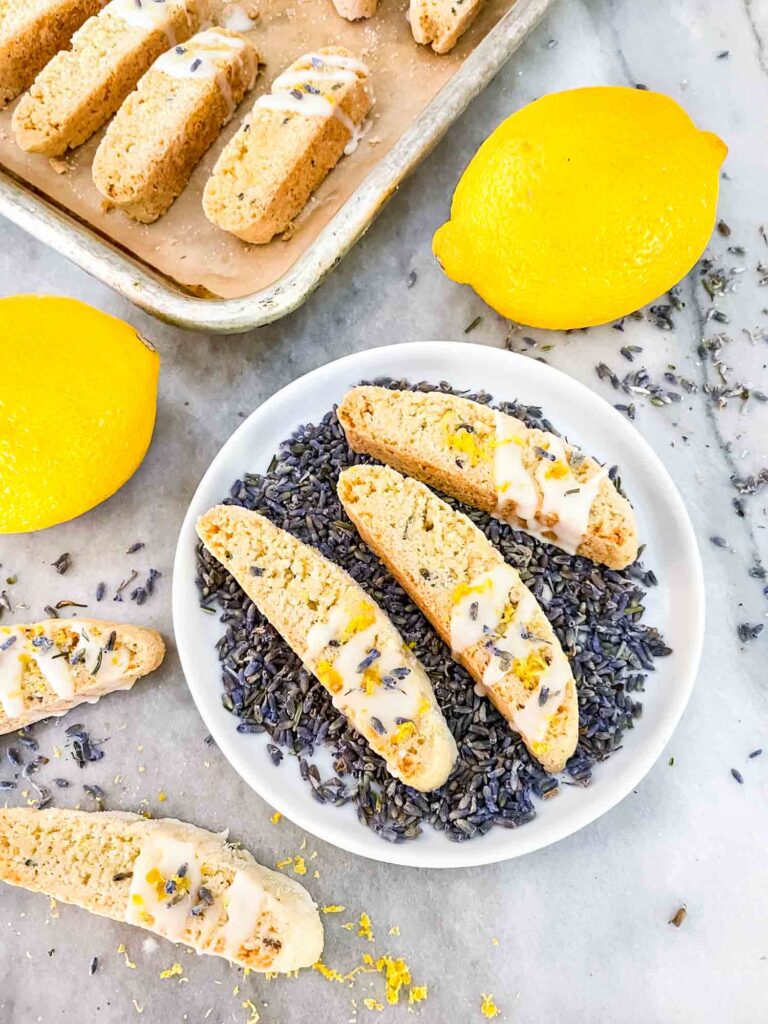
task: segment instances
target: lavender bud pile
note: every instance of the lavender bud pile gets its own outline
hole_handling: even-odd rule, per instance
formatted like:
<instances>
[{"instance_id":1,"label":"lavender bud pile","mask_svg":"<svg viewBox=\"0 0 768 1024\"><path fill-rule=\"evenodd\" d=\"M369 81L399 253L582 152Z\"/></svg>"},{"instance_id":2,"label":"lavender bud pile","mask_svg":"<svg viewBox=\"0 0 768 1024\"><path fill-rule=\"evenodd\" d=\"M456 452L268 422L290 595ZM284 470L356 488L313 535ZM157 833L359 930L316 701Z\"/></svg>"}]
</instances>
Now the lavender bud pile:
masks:
<instances>
[{"instance_id":1,"label":"lavender bud pile","mask_svg":"<svg viewBox=\"0 0 768 1024\"><path fill-rule=\"evenodd\" d=\"M198 545L200 605L211 613L220 609L225 631L217 645L222 674L224 707L239 720L238 732L269 734L266 755L278 764L287 752L298 757L301 776L319 802L339 807L353 800L359 819L383 839L396 843L418 837L426 824L458 843L484 834L494 827L516 828L536 817L534 798L549 799L564 785L588 786L594 766L621 748L623 735L641 717L642 705L637 699L656 658L671 653L656 628L642 624L644 590L657 581L638 561L624 571L615 571L554 548L449 498L450 504L467 514L518 571L541 605L570 660L579 691L580 740L561 777L546 774L488 700L475 694L473 683L407 596L358 536L336 497L337 475L348 466L374 461L350 451L334 411L328 412L318 424L302 426L282 444L265 475L248 474L234 483L225 502L257 511L343 567L387 613L425 667L460 753L455 768L445 786L425 795L390 777L382 761L333 706L330 697L222 566ZM372 382L385 387L458 394L491 405L491 395L456 392L447 385L411 384L386 378ZM497 407L542 430L555 430L539 409L502 401ZM334 774L325 779L311 758L323 746L331 749ZM610 477L620 486L614 469Z\"/></svg>"}]
</instances>

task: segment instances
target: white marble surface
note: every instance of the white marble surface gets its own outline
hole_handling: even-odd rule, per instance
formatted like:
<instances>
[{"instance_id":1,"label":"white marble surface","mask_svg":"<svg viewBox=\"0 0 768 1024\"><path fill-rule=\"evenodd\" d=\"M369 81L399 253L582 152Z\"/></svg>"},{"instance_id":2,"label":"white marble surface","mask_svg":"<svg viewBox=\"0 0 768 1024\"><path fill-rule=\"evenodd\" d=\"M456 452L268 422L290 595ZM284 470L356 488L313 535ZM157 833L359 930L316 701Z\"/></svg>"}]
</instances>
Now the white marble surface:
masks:
<instances>
[{"instance_id":1,"label":"white marble surface","mask_svg":"<svg viewBox=\"0 0 768 1024\"><path fill-rule=\"evenodd\" d=\"M768 221L765 187L768 128L768 7L766 0L560 0L545 22L389 206L353 254L299 313L253 335L227 339L196 336L157 324L18 231L2 224L0 292L59 292L77 296L130 320L156 341L163 357L158 424L151 451L140 471L117 496L79 521L27 538L0 539L2 576L19 573L11 596L21 618L42 616L45 603L66 597L88 600L100 578L115 586L130 567L154 565L165 574L143 618L162 629L172 645L164 669L128 698L116 696L76 714L97 735L110 735L105 760L82 771L54 760L39 778L67 774L77 785L56 795L60 806L73 805L84 782L101 784L111 807L142 807L232 831L268 863L299 850L304 836L286 820L272 827L269 809L203 741L207 730L191 705L173 648L170 614L170 569L176 533L191 492L209 461L245 413L297 375L347 352L409 338L463 339L463 327L483 315L470 339L479 345L503 346L509 329L470 292L445 279L430 256L430 237L447 212L452 186L475 148L503 116L544 92L587 83L643 83L679 98L698 123L723 135L730 147L719 210L733 234L715 237L710 250L719 266L747 268L717 305L730 323L705 322L710 303L694 272L680 290L686 305L666 334L643 322L571 335L513 332L510 343L523 349L522 334L538 338L538 353L613 401L625 401L594 373L600 360L622 374L643 364L657 382L671 362L700 389L673 406L658 409L637 398L637 425L676 477L701 543L707 581L708 623L703 665L691 704L665 755L632 796L594 825L545 851L504 865L446 873L399 869L359 860L307 838L307 850L318 852L306 879L319 903L344 903L350 912L327 919L327 964L348 970L370 946L340 925L365 909L373 919L377 954L389 950L408 959L416 982L429 985L430 996L415 1014L429 1023L480 1021L481 992L493 992L504 1022L577 1024L589 1020L626 1024L765 1021L768 989L768 941L765 842L768 831L768 754L748 761L747 752L767 744L766 631L750 643L739 642L737 624L765 622L768 599L749 569L766 549L768 488L744 500L745 516L736 516L731 476L756 473L766 465L767 404L733 398L721 410L700 388L718 383L717 366L696 354L701 338L727 332L722 357L729 379L767 391L768 288L758 288L757 262L768 263L768 247L758 228ZM0 1020L4 1022L247 1021L251 999L266 1024L329 1024L377 1018L361 1000L384 995L380 977L361 976L352 990L308 972L297 980L266 981L162 944L148 949L132 929L5 887L0 892ZM74 565L67 577L57 577L49 564L64 551L72 552ZM179 959L188 981L159 980L159 972ZM633 367L617 351L622 343L644 346ZM689 913L679 930L666 923L683 902ZM49 753L57 733L41 730L43 753ZM123 552L137 538L148 546L133 558ZM403 1006L386 1010L382 1017L406 1020ZM88 977L92 956L100 957L98 974ZM116 949L125 942L134 970ZM1 739L2 778L9 739ZM744 773L741 786L730 776L732 766ZM727 253L728 244L745 247L745 255Z\"/></svg>"}]
</instances>

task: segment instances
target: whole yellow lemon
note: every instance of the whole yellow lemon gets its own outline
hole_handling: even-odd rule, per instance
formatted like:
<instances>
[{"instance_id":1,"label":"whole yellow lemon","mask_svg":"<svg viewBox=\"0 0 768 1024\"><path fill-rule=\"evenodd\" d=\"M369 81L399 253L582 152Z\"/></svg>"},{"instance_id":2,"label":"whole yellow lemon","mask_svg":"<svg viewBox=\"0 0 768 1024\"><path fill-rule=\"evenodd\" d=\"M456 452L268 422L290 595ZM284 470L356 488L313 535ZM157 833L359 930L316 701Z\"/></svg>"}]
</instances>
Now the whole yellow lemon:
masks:
<instances>
[{"instance_id":1,"label":"whole yellow lemon","mask_svg":"<svg viewBox=\"0 0 768 1024\"><path fill-rule=\"evenodd\" d=\"M492 307L507 318L535 327L566 329L597 325L626 315L663 294L690 270L706 246L714 225L718 193L718 173L728 149L716 135L699 130L675 100L658 93L621 87L591 87L547 95L507 118L482 145L461 178L453 198L450 220L435 233L433 251L450 279L471 285Z\"/></svg>"},{"instance_id":2,"label":"whole yellow lemon","mask_svg":"<svg viewBox=\"0 0 768 1024\"><path fill-rule=\"evenodd\" d=\"M0 483L0 533L15 533L41 529L74 518L112 495L138 468L149 446L155 421L159 357L128 324L77 301L58 297L16 296L0 300Z\"/></svg>"}]
</instances>

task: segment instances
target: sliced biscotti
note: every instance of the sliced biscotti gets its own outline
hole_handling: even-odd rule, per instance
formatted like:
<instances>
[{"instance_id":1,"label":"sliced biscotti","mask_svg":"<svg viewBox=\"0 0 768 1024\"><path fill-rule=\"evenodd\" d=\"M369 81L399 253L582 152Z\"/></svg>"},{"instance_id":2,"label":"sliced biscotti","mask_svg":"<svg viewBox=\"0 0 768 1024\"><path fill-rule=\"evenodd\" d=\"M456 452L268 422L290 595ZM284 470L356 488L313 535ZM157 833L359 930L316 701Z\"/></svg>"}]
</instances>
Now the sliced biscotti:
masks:
<instances>
[{"instance_id":1,"label":"sliced biscotti","mask_svg":"<svg viewBox=\"0 0 768 1024\"><path fill-rule=\"evenodd\" d=\"M337 491L345 510L367 544L378 555L450 647L455 658L465 667L545 769L559 772L574 751L578 740L578 707L576 687L568 661L544 613L518 573L467 517L455 511L419 481L404 477L389 467L357 466L341 472Z\"/></svg>"},{"instance_id":2,"label":"sliced biscotti","mask_svg":"<svg viewBox=\"0 0 768 1024\"><path fill-rule=\"evenodd\" d=\"M223 151L205 188L203 202L206 217L215 225L249 243L264 244L287 228L343 154L356 145L359 129L372 104L368 68L342 47L330 47L302 56L273 82L271 93L259 97L248 119Z\"/></svg>"},{"instance_id":3,"label":"sliced biscotti","mask_svg":"<svg viewBox=\"0 0 768 1024\"><path fill-rule=\"evenodd\" d=\"M256 49L245 37L216 28L206 30L161 55L123 104L109 126L95 156L92 169L94 183L103 196L136 220L149 224L165 213L186 185L195 166L229 120L256 78L259 58Z\"/></svg>"},{"instance_id":4,"label":"sliced biscotti","mask_svg":"<svg viewBox=\"0 0 768 1024\"><path fill-rule=\"evenodd\" d=\"M384 760L389 772L411 787L427 792L445 783L457 757L457 747L437 703L427 674L387 616L345 571L258 514L235 506L216 506L198 520L197 533L205 546L237 580L242 588L331 695L334 705Z\"/></svg>"},{"instance_id":5,"label":"sliced biscotti","mask_svg":"<svg viewBox=\"0 0 768 1024\"><path fill-rule=\"evenodd\" d=\"M17 143L24 150L56 156L85 142L114 114L154 61L168 48L184 42L200 28L208 13L208 0L151 0L142 4L132 0L112 0L99 14L89 19L74 35L71 49L57 54L40 73L13 113L13 127Z\"/></svg>"},{"instance_id":6,"label":"sliced biscotti","mask_svg":"<svg viewBox=\"0 0 768 1024\"><path fill-rule=\"evenodd\" d=\"M0 4L0 106L7 104L30 86L35 77L55 54L68 47L73 34L88 18L98 13L107 0L3 0Z\"/></svg>"},{"instance_id":7,"label":"sliced biscotti","mask_svg":"<svg viewBox=\"0 0 768 1024\"><path fill-rule=\"evenodd\" d=\"M376 11L378 4L378 0L333 0L334 6L338 14L348 20L353 21L372 17Z\"/></svg>"},{"instance_id":8,"label":"sliced biscotti","mask_svg":"<svg viewBox=\"0 0 768 1024\"><path fill-rule=\"evenodd\" d=\"M313 965L321 956L323 945L323 930L318 911L307 891L296 881L259 865L247 851L229 846L224 836L172 819L148 819L136 814L121 812L84 812L53 809L38 811L18 808L0 810L0 880L70 903L100 915L139 926L175 942L181 942L201 953L216 955L259 972L286 972Z\"/></svg>"},{"instance_id":9,"label":"sliced biscotti","mask_svg":"<svg viewBox=\"0 0 768 1024\"><path fill-rule=\"evenodd\" d=\"M635 514L627 499L620 494L601 465L552 433L528 428L521 420L475 402L439 392L392 391L381 387L364 386L351 389L338 408L338 416L351 447L388 464L572 554L577 553L615 569L624 568L637 558L638 541Z\"/></svg>"},{"instance_id":10,"label":"sliced biscotti","mask_svg":"<svg viewBox=\"0 0 768 1024\"><path fill-rule=\"evenodd\" d=\"M418 43L431 46L436 53L444 54L450 51L475 19L485 0L410 0L409 19L414 39Z\"/></svg>"},{"instance_id":11,"label":"sliced biscotti","mask_svg":"<svg viewBox=\"0 0 768 1024\"><path fill-rule=\"evenodd\" d=\"M60 618L34 623L0 627L0 735L11 732L50 716L60 715L83 702L95 702L98 698L116 690L130 689L137 680L157 668L163 660L165 648L161 635L151 629L83 618L73 619Z\"/></svg>"}]
</instances>

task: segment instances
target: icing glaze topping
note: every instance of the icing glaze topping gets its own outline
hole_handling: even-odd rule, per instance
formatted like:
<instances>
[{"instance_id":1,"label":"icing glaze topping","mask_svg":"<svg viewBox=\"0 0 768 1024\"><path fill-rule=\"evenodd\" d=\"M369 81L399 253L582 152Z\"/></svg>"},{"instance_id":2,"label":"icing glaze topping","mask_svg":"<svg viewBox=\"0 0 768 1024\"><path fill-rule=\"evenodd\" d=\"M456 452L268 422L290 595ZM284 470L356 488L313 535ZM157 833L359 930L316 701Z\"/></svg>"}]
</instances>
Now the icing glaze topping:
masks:
<instances>
[{"instance_id":1,"label":"icing glaze topping","mask_svg":"<svg viewBox=\"0 0 768 1024\"><path fill-rule=\"evenodd\" d=\"M370 601L363 598L356 602L350 601L333 607L326 623L314 625L308 634L304 662L331 693L334 706L349 718L358 730L370 735L371 731L385 739L396 743L414 734L419 716L433 709L434 703L430 683L424 671L394 630L384 628L381 615Z\"/></svg>"},{"instance_id":2,"label":"icing glaze topping","mask_svg":"<svg viewBox=\"0 0 768 1024\"><path fill-rule=\"evenodd\" d=\"M551 718L561 703L565 688L572 677L570 666L533 595L522 583L515 569L503 563L456 588L451 616L451 648L457 654L482 644L490 655L483 674L482 685L484 693L503 688L504 681L511 675L521 683L529 696L511 712L511 724L530 744L541 744L545 740Z\"/></svg>"},{"instance_id":3,"label":"icing glaze topping","mask_svg":"<svg viewBox=\"0 0 768 1024\"><path fill-rule=\"evenodd\" d=\"M169 823L164 823L162 828L152 830L142 844L133 868L125 918L128 923L137 924L173 941L188 942L201 952L210 952L236 959L243 946L254 948L260 916L269 908L270 897L253 871L236 868L232 882L215 896L207 886L212 873L205 863L200 845Z\"/></svg>"},{"instance_id":4,"label":"icing glaze topping","mask_svg":"<svg viewBox=\"0 0 768 1024\"><path fill-rule=\"evenodd\" d=\"M208 29L196 35L188 44L173 47L161 55L155 62L154 69L172 77L183 79L211 79L215 81L228 107L228 121L235 110L235 103L227 72L237 59L245 60L249 65L249 90L252 86L258 72L258 60L254 51L243 38L233 36L215 29Z\"/></svg>"},{"instance_id":5,"label":"icing glaze topping","mask_svg":"<svg viewBox=\"0 0 768 1024\"><path fill-rule=\"evenodd\" d=\"M344 151L348 155L356 149L360 136L360 129L338 104L333 93L340 86L368 78L368 67L355 58L342 55L309 53L300 58L273 81L271 93L263 95L256 101L255 108L299 114L306 117L335 117L349 133L350 139Z\"/></svg>"},{"instance_id":6,"label":"icing glaze topping","mask_svg":"<svg viewBox=\"0 0 768 1024\"><path fill-rule=\"evenodd\" d=\"M525 454L529 457L530 431L520 419L496 411L495 415L494 468L494 481L497 497L497 517L515 525L522 524L526 532L555 544L570 554L575 554L586 534L591 507L608 472L604 467L598 467L586 481L573 471L584 460L580 453L567 449L563 439L549 432L538 433L539 442L534 449L536 463L526 465Z\"/></svg>"},{"instance_id":7,"label":"icing glaze topping","mask_svg":"<svg viewBox=\"0 0 768 1024\"><path fill-rule=\"evenodd\" d=\"M124 648L113 650L109 639L102 641L89 633L85 626L66 627L76 638L75 644L62 650L46 632L41 631L30 635L21 628L0 628L0 704L8 717L20 717L25 711L25 702L21 687L25 662L34 662L47 685L60 699L69 700L75 696L76 673L79 667L97 679L104 689L114 689L122 683L129 688L133 677L127 674L130 657Z\"/></svg>"},{"instance_id":8,"label":"icing glaze topping","mask_svg":"<svg viewBox=\"0 0 768 1024\"><path fill-rule=\"evenodd\" d=\"M157 30L163 31L166 35L170 46L175 46L177 41L173 27L172 20L173 14L181 10L186 11L186 5L183 0L110 0L104 11L112 14L134 27L141 28L149 32Z\"/></svg>"}]
</instances>

